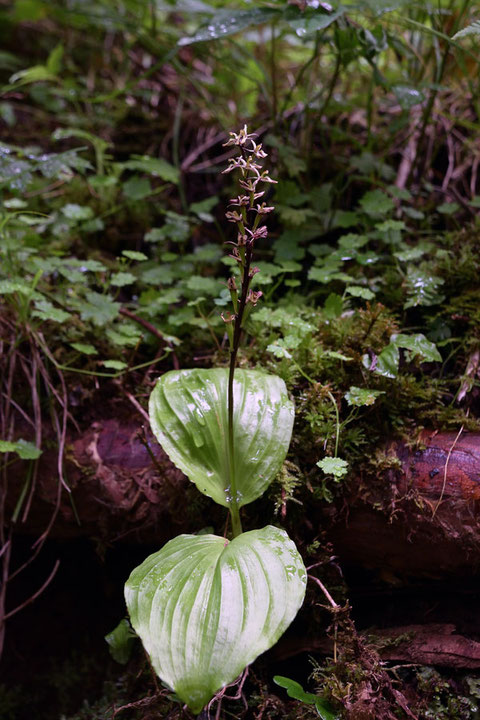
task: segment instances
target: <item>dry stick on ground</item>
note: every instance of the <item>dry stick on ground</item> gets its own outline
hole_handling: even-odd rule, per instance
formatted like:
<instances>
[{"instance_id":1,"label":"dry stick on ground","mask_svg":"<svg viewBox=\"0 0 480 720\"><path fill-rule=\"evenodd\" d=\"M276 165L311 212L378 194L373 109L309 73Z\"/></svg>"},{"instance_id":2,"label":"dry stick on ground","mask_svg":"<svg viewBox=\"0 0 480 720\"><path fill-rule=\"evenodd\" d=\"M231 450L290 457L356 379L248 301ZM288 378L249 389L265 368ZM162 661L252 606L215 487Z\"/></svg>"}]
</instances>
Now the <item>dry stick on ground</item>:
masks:
<instances>
[{"instance_id":1,"label":"dry stick on ground","mask_svg":"<svg viewBox=\"0 0 480 720\"><path fill-rule=\"evenodd\" d=\"M52 581L57 571L61 561L57 559L52 570L50 574L46 580L38 590L25 601L21 604L9 612L4 615L4 620L8 619L16 614L32 603L36 599L40 596Z\"/></svg>"},{"instance_id":2,"label":"dry stick on ground","mask_svg":"<svg viewBox=\"0 0 480 720\"><path fill-rule=\"evenodd\" d=\"M225 134L222 130L222 132L209 136L205 141L194 148L181 163L181 168L182 172L187 172L195 160L204 152L224 140Z\"/></svg>"},{"instance_id":3,"label":"dry stick on ground","mask_svg":"<svg viewBox=\"0 0 480 720\"><path fill-rule=\"evenodd\" d=\"M442 502L445 491L447 479L447 475L448 467L451 455L464 429L464 425L462 425L453 442L448 452L446 460L444 469L443 482L441 493L436 505L433 510L432 518L434 518Z\"/></svg>"},{"instance_id":4,"label":"dry stick on ground","mask_svg":"<svg viewBox=\"0 0 480 720\"><path fill-rule=\"evenodd\" d=\"M338 623L338 614L342 609L334 600L324 585L319 579L312 575L308 575L308 578L316 582L321 589L332 608L332 610L334 617L334 645L333 649L334 655L334 663L337 664L337 645Z\"/></svg>"},{"instance_id":5,"label":"dry stick on ground","mask_svg":"<svg viewBox=\"0 0 480 720\"><path fill-rule=\"evenodd\" d=\"M8 486L8 477L7 468L9 455L7 452L2 469L1 480L2 485L0 495L0 536L2 565L0 589L0 657L3 649L5 633L6 595L8 581L10 577L10 564L12 544L12 527L9 531L7 536L6 527L5 509ZM11 413L10 399L13 391L13 384L17 362L17 353L15 349L15 329L6 324L11 334L4 381L5 391L2 395L3 399L1 416L1 427L2 437L8 441L12 441L14 430L14 419Z\"/></svg>"},{"instance_id":6,"label":"dry stick on ground","mask_svg":"<svg viewBox=\"0 0 480 720\"><path fill-rule=\"evenodd\" d=\"M248 675L248 665L239 677L232 683L227 685L217 692L207 705L207 718L210 720L210 711L214 703L218 703L215 716L215 720L219 720L223 699L234 700L242 699L246 710L248 710L248 705L243 694L243 687ZM227 688L238 687L237 693L233 696L225 695Z\"/></svg>"},{"instance_id":7,"label":"dry stick on ground","mask_svg":"<svg viewBox=\"0 0 480 720\"><path fill-rule=\"evenodd\" d=\"M42 424L40 402L38 392L38 369L37 360L34 354L31 360L31 370L28 369L27 361L22 356L20 359L21 365L28 384L31 390L31 396L35 428L35 444L37 448L41 448L42 434ZM25 522L28 516L35 491L38 467L38 464L35 460L34 464L28 498L25 505L21 521Z\"/></svg>"},{"instance_id":8,"label":"dry stick on ground","mask_svg":"<svg viewBox=\"0 0 480 720\"><path fill-rule=\"evenodd\" d=\"M60 507L62 487L70 491L63 475L63 461L66 438L68 413L68 400L66 384L62 373L57 369L62 391L60 396L53 384L38 349L38 339L33 335L29 338L32 355L29 361L14 350L11 355L9 378L6 389L2 396L4 403L2 430L3 437L13 437L14 423L13 416L10 423L5 423L5 418L10 417L10 408L14 406L11 402L13 379L17 356L20 358L20 364L30 387L34 417L32 422L35 432L35 445L40 448L42 440L42 422L38 381L42 378L48 395L57 400L62 408L62 421L60 422L56 409L52 405L51 412L58 439L57 469L58 475L56 504L47 527L40 537L33 544L30 558L10 574L11 533L7 543L4 542L4 528L5 524L4 505L7 487L6 465L4 469L2 503L0 511L1 536L3 551L2 583L0 598L0 653L3 646L4 622L37 599L52 581L59 567L59 560L57 560L51 573L41 587L24 602L6 614L5 609L7 583L22 572L37 556L50 532ZM35 492L38 463L35 461L30 484L29 493L22 517L23 523L27 519ZM27 415L17 406L23 416ZM50 359L51 355L47 352Z\"/></svg>"},{"instance_id":9,"label":"dry stick on ground","mask_svg":"<svg viewBox=\"0 0 480 720\"><path fill-rule=\"evenodd\" d=\"M173 346L171 342L165 338L161 331L145 319L140 317L126 308L122 307L119 312L139 324L156 337L166 344L171 350L173 361L174 369L179 369L179 364L178 359L173 349Z\"/></svg>"}]
</instances>

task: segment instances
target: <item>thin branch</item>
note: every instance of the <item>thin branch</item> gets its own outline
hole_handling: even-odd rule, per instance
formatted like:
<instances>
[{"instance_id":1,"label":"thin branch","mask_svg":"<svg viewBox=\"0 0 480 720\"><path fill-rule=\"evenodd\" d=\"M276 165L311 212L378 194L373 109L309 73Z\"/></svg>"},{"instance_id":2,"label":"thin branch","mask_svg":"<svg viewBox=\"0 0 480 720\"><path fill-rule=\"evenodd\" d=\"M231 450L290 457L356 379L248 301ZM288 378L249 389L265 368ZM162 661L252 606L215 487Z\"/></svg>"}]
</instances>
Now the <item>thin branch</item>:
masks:
<instances>
[{"instance_id":1,"label":"thin branch","mask_svg":"<svg viewBox=\"0 0 480 720\"><path fill-rule=\"evenodd\" d=\"M13 610L8 613L4 615L4 621L12 617L19 612L32 603L40 596L50 583L53 579L57 571L61 561L57 559L55 563L54 567L47 579L41 587L29 598L20 605Z\"/></svg>"}]
</instances>

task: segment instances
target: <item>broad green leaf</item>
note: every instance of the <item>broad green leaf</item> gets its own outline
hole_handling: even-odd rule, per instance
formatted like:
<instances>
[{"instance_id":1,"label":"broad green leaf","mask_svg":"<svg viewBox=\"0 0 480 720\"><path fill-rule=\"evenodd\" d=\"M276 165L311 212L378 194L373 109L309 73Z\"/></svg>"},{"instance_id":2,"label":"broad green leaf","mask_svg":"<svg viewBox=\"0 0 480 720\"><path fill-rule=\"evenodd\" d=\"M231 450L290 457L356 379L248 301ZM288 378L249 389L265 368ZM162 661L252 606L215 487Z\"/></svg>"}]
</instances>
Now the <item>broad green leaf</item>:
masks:
<instances>
[{"instance_id":1,"label":"broad green leaf","mask_svg":"<svg viewBox=\"0 0 480 720\"><path fill-rule=\"evenodd\" d=\"M339 479L346 475L348 471L348 462L338 457L327 456L321 460L316 463L319 468L326 474L334 475L335 479Z\"/></svg>"},{"instance_id":2,"label":"broad green leaf","mask_svg":"<svg viewBox=\"0 0 480 720\"><path fill-rule=\"evenodd\" d=\"M307 279L316 281L326 285L333 280L338 280L347 283L351 281L351 277L345 273L337 271L336 269L329 266L323 267L314 267L316 266L310 268Z\"/></svg>"},{"instance_id":3,"label":"broad green leaf","mask_svg":"<svg viewBox=\"0 0 480 720\"><path fill-rule=\"evenodd\" d=\"M107 267L102 263L96 260L91 259L87 260L68 259L66 264L74 267L78 267L82 272L102 272L107 270Z\"/></svg>"},{"instance_id":4,"label":"broad green leaf","mask_svg":"<svg viewBox=\"0 0 480 720\"><path fill-rule=\"evenodd\" d=\"M343 311L343 300L341 296L335 293L330 293L326 299L324 305L323 312L325 316L329 319L334 319L340 317Z\"/></svg>"},{"instance_id":5,"label":"broad green leaf","mask_svg":"<svg viewBox=\"0 0 480 720\"><path fill-rule=\"evenodd\" d=\"M197 714L217 691L234 680L247 665L276 642L293 620L303 602L306 584L306 571L302 560L294 544L283 530L269 525L262 529L241 534L232 541L213 535L182 535L170 541L158 552L149 557L131 573L124 590L132 626L140 637L157 674Z\"/></svg>"},{"instance_id":6,"label":"broad green leaf","mask_svg":"<svg viewBox=\"0 0 480 720\"><path fill-rule=\"evenodd\" d=\"M176 242L183 242L189 238L190 228L188 218L171 211L167 211L165 214L166 218L165 224L160 228L153 228L146 234L144 238L146 242L158 242L162 240L170 240Z\"/></svg>"},{"instance_id":7,"label":"broad green leaf","mask_svg":"<svg viewBox=\"0 0 480 720\"><path fill-rule=\"evenodd\" d=\"M289 697L298 700L307 704L314 704L316 696L312 693L304 691L303 687L298 682L286 677L277 675L273 677L275 683L286 690Z\"/></svg>"},{"instance_id":8,"label":"broad green leaf","mask_svg":"<svg viewBox=\"0 0 480 720\"><path fill-rule=\"evenodd\" d=\"M267 346L266 350L271 353L276 357L282 359L282 358L291 359L292 355L288 350L282 343L280 338L276 343L272 343Z\"/></svg>"},{"instance_id":9,"label":"broad green leaf","mask_svg":"<svg viewBox=\"0 0 480 720\"><path fill-rule=\"evenodd\" d=\"M317 696L315 700L315 707L321 720L339 720L339 715L332 710L330 703L322 698Z\"/></svg>"},{"instance_id":10,"label":"broad green leaf","mask_svg":"<svg viewBox=\"0 0 480 720\"><path fill-rule=\"evenodd\" d=\"M102 363L106 368L115 370L119 371L123 370L128 367L128 364L122 361L114 360L104 360L106 361L102 361Z\"/></svg>"},{"instance_id":11,"label":"broad green leaf","mask_svg":"<svg viewBox=\"0 0 480 720\"><path fill-rule=\"evenodd\" d=\"M308 219L316 216L316 213L312 210L308 208L296 208L281 204L277 204L275 209L279 212L282 222L286 225L292 227L297 227L304 224Z\"/></svg>"},{"instance_id":12,"label":"broad green leaf","mask_svg":"<svg viewBox=\"0 0 480 720\"><path fill-rule=\"evenodd\" d=\"M343 210L336 210L333 215L332 220L332 227L350 228L354 226L358 223L359 219L358 213L353 211Z\"/></svg>"},{"instance_id":13,"label":"broad green leaf","mask_svg":"<svg viewBox=\"0 0 480 720\"><path fill-rule=\"evenodd\" d=\"M5 294L10 294L18 292L23 295L31 296L32 298L39 299L43 299L43 296L38 293L34 291L32 287L26 283L20 280L2 280L0 283L0 295Z\"/></svg>"},{"instance_id":14,"label":"broad green leaf","mask_svg":"<svg viewBox=\"0 0 480 720\"><path fill-rule=\"evenodd\" d=\"M111 285L118 287L121 287L132 284L136 281L136 277L132 273L126 272L117 272L112 275L110 281Z\"/></svg>"},{"instance_id":15,"label":"broad green leaf","mask_svg":"<svg viewBox=\"0 0 480 720\"><path fill-rule=\"evenodd\" d=\"M86 343L70 343L71 347L72 347L79 352L80 352L87 355L92 355L97 354L97 350L96 349L93 345Z\"/></svg>"},{"instance_id":16,"label":"broad green leaf","mask_svg":"<svg viewBox=\"0 0 480 720\"><path fill-rule=\"evenodd\" d=\"M300 17L289 21L289 25L293 28L298 36L302 37L325 29L335 22L339 18L345 14L347 8L343 7L335 11L336 12L330 11L328 13L316 11L314 12L303 12Z\"/></svg>"},{"instance_id":17,"label":"broad green leaf","mask_svg":"<svg viewBox=\"0 0 480 720\"><path fill-rule=\"evenodd\" d=\"M414 247L409 247L401 251L395 252L393 254L396 258L402 262L409 262L420 259L425 254L426 250L425 248L420 246Z\"/></svg>"},{"instance_id":18,"label":"broad green leaf","mask_svg":"<svg viewBox=\"0 0 480 720\"><path fill-rule=\"evenodd\" d=\"M234 390L234 443L233 482L230 476L227 419L228 368L170 371L160 378L150 397L149 413L153 432L172 461L183 471L202 493L213 498L216 502L228 508L234 502L239 508L261 496L281 468L289 446L294 418L293 403L289 400L284 382L278 377L257 371L237 369L235 373ZM236 491L236 497L232 497L232 486Z\"/></svg>"},{"instance_id":19,"label":"broad green leaf","mask_svg":"<svg viewBox=\"0 0 480 720\"><path fill-rule=\"evenodd\" d=\"M128 250L123 250L121 254L129 259L136 261L144 261L148 260L148 258L144 253L136 251Z\"/></svg>"},{"instance_id":20,"label":"broad green leaf","mask_svg":"<svg viewBox=\"0 0 480 720\"><path fill-rule=\"evenodd\" d=\"M452 215L460 209L460 205L455 202L447 202L442 204L437 207L437 212L446 215Z\"/></svg>"},{"instance_id":21,"label":"broad green leaf","mask_svg":"<svg viewBox=\"0 0 480 720\"><path fill-rule=\"evenodd\" d=\"M369 289L365 287L357 286L350 286L346 288L346 292L354 297L359 297L366 300L372 300L376 295Z\"/></svg>"},{"instance_id":22,"label":"broad green leaf","mask_svg":"<svg viewBox=\"0 0 480 720\"><path fill-rule=\"evenodd\" d=\"M296 699L306 704L314 704L319 715L324 720L337 720L338 716L332 709L330 703L317 695L304 691L302 686L297 682L289 678L277 675L273 677L274 682L281 687L285 688L289 697Z\"/></svg>"},{"instance_id":23,"label":"broad green leaf","mask_svg":"<svg viewBox=\"0 0 480 720\"><path fill-rule=\"evenodd\" d=\"M373 216L385 215L394 209L395 205L393 201L382 191L377 189L375 190L369 191L364 195L360 201L360 205L366 214Z\"/></svg>"},{"instance_id":24,"label":"broad green leaf","mask_svg":"<svg viewBox=\"0 0 480 720\"><path fill-rule=\"evenodd\" d=\"M14 452L18 454L21 459L37 459L42 454L42 450L38 448L32 443L23 439L20 439L14 442L0 440L0 453L5 453Z\"/></svg>"},{"instance_id":25,"label":"broad green leaf","mask_svg":"<svg viewBox=\"0 0 480 720\"><path fill-rule=\"evenodd\" d=\"M124 195L130 200L140 200L150 195L152 189L149 180L136 175L134 175L124 183L123 188Z\"/></svg>"},{"instance_id":26,"label":"broad green leaf","mask_svg":"<svg viewBox=\"0 0 480 720\"><path fill-rule=\"evenodd\" d=\"M105 639L109 646L109 652L115 661L121 664L126 664L129 660L136 636L134 632L133 632L127 619L123 618L120 622L112 631L105 636Z\"/></svg>"},{"instance_id":27,"label":"broad green leaf","mask_svg":"<svg viewBox=\"0 0 480 720\"><path fill-rule=\"evenodd\" d=\"M215 40L241 31L252 25L262 24L271 20L278 16L278 10L267 8L256 8L249 10L218 10L215 14L215 19L211 20L205 27L199 29L193 36L181 38L178 43L181 46L198 42Z\"/></svg>"},{"instance_id":28,"label":"broad green leaf","mask_svg":"<svg viewBox=\"0 0 480 720\"><path fill-rule=\"evenodd\" d=\"M123 168L147 173L155 177L159 177L164 181L178 184L180 175L177 168L170 164L165 160L161 158L157 158L149 156L132 155L130 160L122 164Z\"/></svg>"},{"instance_id":29,"label":"broad green leaf","mask_svg":"<svg viewBox=\"0 0 480 720\"><path fill-rule=\"evenodd\" d=\"M191 204L189 209L191 213L195 214L201 220L205 222L213 222L215 218L210 212L218 203L219 199L216 195L207 198L201 201L197 202ZM211 246L217 248L218 250L217 246Z\"/></svg>"},{"instance_id":30,"label":"broad green leaf","mask_svg":"<svg viewBox=\"0 0 480 720\"><path fill-rule=\"evenodd\" d=\"M186 284L187 288L197 293L204 293L210 295L214 295L219 292L221 286L221 282L215 278L196 275L192 275L188 280Z\"/></svg>"},{"instance_id":31,"label":"broad green leaf","mask_svg":"<svg viewBox=\"0 0 480 720\"><path fill-rule=\"evenodd\" d=\"M368 236L350 233L343 236L339 239L339 245L342 249L342 253L343 255L343 250L352 251L364 246L368 241Z\"/></svg>"},{"instance_id":32,"label":"broad green leaf","mask_svg":"<svg viewBox=\"0 0 480 720\"><path fill-rule=\"evenodd\" d=\"M128 324L121 324L111 328L107 328L105 334L109 341L121 347L134 347L141 340L142 334L141 330L136 326Z\"/></svg>"},{"instance_id":33,"label":"broad green leaf","mask_svg":"<svg viewBox=\"0 0 480 720\"><path fill-rule=\"evenodd\" d=\"M53 306L54 305L45 299L35 301L35 310L31 313L32 317L37 317L43 320L50 320L59 323L65 323L71 316L71 314Z\"/></svg>"},{"instance_id":34,"label":"broad green leaf","mask_svg":"<svg viewBox=\"0 0 480 720\"><path fill-rule=\"evenodd\" d=\"M398 346L391 341L381 352L373 363L369 355L365 354L362 359L363 364L368 370L389 378L396 378L398 374L399 360L400 356Z\"/></svg>"},{"instance_id":35,"label":"broad green leaf","mask_svg":"<svg viewBox=\"0 0 480 720\"><path fill-rule=\"evenodd\" d=\"M120 303L114 302L109 296L98 293L94 291L86 291L86 298L87 302L79 302L78 305L82 319L86 321L90 320L98 327L103 326L117 317L119 313Z\"/></svg>"},{"instance_id":36,"label":"broad green leaf","mask_svg":"<svg viewBox=\"0 0 480 720\"><path fill-rule=\"evenodd\" d=\"M380 223L376 224L375 228L379 232L380 236L384 241L393 245L401 242L402 236L402 231L406 229L406 224L402 221L389 219Z\"/></svg>"},{"instance_id":37,"label":"broad green leaf","mask_svg":"<svg viewBox=\"0 0 480 720\"><path fill-rule=\"evenodd\" d=\"M385 394L384 391L381 391L364 388L360 388L355 386L351 386L345 396L348 404L355 407L373 405L379 395Z\"/></svg>"},{"instance_id":38,"label":"broad green leaf","mask_svg":"<svg viewBox=\"0 0 480 720\"><path fill-rule=\"evenodd\" d=\"M395 345L409 351L412 358L417 355L421 356L422 361L429 362L441 362L442 358L434 343L430 341L422 334L411 335L399 334L395 335L392 335L390 339Z\"/></svg>"},{"instance_id":39,"label":"broad green leaf","mask_svg":"<svg viewBox=\"0 0 480 720\"><path fill-rule=\"evenodd\" d=\"M94 214L92 208L88 206L83 206L73 203L68 203L62 208L62 212L67 218L76 222L87 220L93 217Z\"/></svg>"}]
</instances>

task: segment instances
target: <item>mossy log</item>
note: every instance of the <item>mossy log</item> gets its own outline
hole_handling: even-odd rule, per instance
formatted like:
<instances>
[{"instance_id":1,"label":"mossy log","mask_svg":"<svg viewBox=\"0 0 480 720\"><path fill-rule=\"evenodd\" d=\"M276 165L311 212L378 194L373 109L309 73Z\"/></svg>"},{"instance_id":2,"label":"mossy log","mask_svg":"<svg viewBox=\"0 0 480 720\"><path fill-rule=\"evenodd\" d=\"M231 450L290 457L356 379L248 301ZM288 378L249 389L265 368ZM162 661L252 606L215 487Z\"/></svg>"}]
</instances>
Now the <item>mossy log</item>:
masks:
<instances>
[{"instance_id":1,"label":"mossy log","mask_svg":"<svg viewBox=\"0 0 480 720\"><path fill-rule=\"evenodd\" d=\"M430 623L422 625L412 625L378 629L374 628L359 634L367 642L370 649L376 651L383 662L412 663L418 665L430 665L460 669L478 670L480 666L480 643L457 632L455 625L451 623ZM275 660L284 660L305 652L323 654L330 657L333 653L334 642L325 636L301 638L291 635L281 640L272 653Z\"/></svg>"},{"instance_id":2,"label":"mossy log","mask_svg":"<svg viewBox=\"0 0 480 720\"><path fill-rule=\"evenodd\" d=\"M375 478L359 478L348 483L343 500L344 513L333 506L305 508L311 522L316 519L324 527L342 566L370 569L388 582L405 577L443 578L449 574L475 573L480 563L480 433L425 433L422 438L423 449L411 450L405 444L392 443L386 448L389 468L380 470ZM112 542L127 538L130 542L163 542L182 531L191 531L193 518L187 512L190 483L170 462L149 431L135 418L118 416L96 422L85 433L66 439L65 478L72 492L62 491L52 535L57 537L94 536ZM35 499L25 522L18 521L16 530L33 534L42 532L57 502L56 452L52 448L40 458ZM14 465L18 493L21 488L21 464ZM12 494L9 506L14 507L17 498ZM209 503L202 497L199 502Z\"/></svg>"},{"instance_id":3,"label":"mossy log","mask_svg":"<svg viewBox=\"0 0 480 720\"><path fill-rule=\"evenodd\" d=\"M371 569L387 582L395 584L409 578L441 579L450 575L467 576L478 571L480 560L480 433L423 432L421 449L411 450L404 444L390 443L385 456L391 460L389 469L379 472L377 478L360 478L358 483L351 482L345 498L346 512L334 514L330 509L325 512L332 517L328 535L340 560L342 567Z\"/></svg>"},{"instance_id":4,"label":"mossy log","mask_svg":"<svg viewBox=\"0 0 480 720\"><path fill-rule=\"evenodd\" d=\"M64 487L59 497L56 449L45 450L39 461L34 498L26 518L17 520L16 531L39 536L51 522L53 512L55 516L49 535L55 538L68 538L87 536L110 544L123 540L135 543L162 543L186 529L185 491L189 484L183 473L174 467L149 430L136 419L119 417L94 422L86 432L67 438L64 460L64 475L68 490ZM20 462L12 466L11 476L16 476L17 493L12 493L8 504L13 509L23 483Z\"/></svg>"}]
</instances>

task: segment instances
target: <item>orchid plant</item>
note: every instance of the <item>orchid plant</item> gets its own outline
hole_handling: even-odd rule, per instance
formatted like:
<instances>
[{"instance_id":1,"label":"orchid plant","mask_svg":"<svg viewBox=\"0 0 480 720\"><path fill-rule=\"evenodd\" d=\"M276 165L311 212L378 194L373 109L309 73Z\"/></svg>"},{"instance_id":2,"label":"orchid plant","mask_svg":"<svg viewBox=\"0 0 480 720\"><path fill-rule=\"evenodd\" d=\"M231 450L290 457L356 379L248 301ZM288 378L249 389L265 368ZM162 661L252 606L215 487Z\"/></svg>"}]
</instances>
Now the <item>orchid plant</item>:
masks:
<instances>
[{"instance_id":1,"label":"orchid plant","mask_svg":"<svg viewBox=\"0 0 480 720\"><path fill-rule=\"evenodd\" d=\"M267 155L246 128L232 134L226 145L240 149L224 172L240 171L240 194L231 200L226 218L237 226L237 239L231 243L237 270L228 281L233 309L223 315L229 344L229 362L226 368L174 370L161 375L151 395L149 409L152 430L172 461L194 482L199 491L230 511L233 539L210 534L177 536L133 570L126 584L125 595L132 625L141 639L157 675L197 714L217 692L233 681L247 665L276 642L297 614L305 596L306 570L296 547L284 530L273 526L242 532L240 508L261 496L280 470L289 448L295 411L282 379L256 370L236 369L237 355L248 316L262 295L251 288L251 282L258 269L252 264L255 242L266 239L268 232L263 220L274 209L264 203L264 183L275 183L260 163Z\"/></svg>"}]
</instances>

